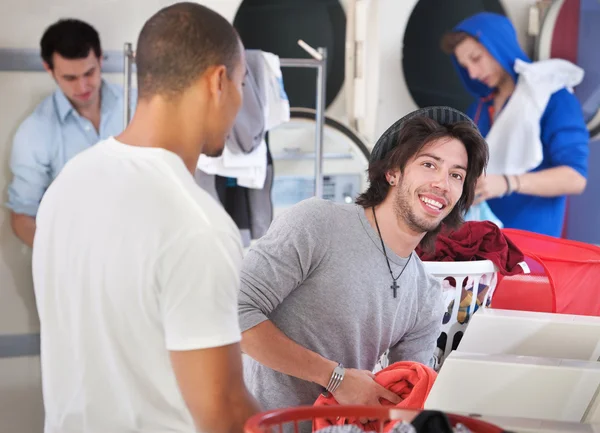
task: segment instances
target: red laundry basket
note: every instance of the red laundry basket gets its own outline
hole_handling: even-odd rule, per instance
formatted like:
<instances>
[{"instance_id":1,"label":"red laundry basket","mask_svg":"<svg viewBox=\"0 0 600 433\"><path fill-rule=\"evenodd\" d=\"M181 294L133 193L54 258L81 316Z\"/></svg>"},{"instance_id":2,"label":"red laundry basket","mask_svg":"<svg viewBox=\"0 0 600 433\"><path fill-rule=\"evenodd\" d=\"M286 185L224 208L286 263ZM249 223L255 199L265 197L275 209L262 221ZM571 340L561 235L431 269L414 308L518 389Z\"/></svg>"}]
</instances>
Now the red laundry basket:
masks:
<instances>
[{"instance_id":1,"label":"red laundry basket","mask_svg":"<svg viewBox=\"0 0 600 433\"><path fill-rule=\"evenodd\" d=\"M502 232L519 247L525 256L525 260L530 267L531 273L526 275L500 276L492 302L492 308L544 312L583 315L600 316L600 248L590 244L552 237L515 229L503 229Z\"/></svg>"},{"instance_id":2,"label":"red laundry basket","mask_svg":"<svg viewBox=\"0 0 600 433\"><path fill-rule=\"evenodd\" d=\"M246 423L244 429L244 433L282 433L284 424L293 424L295 433L299 432L298 422L313 422L315 418L333 419L339 417L365 418L375 420L379 425L378 433L384 433L384 424L390 421L403 421L411 422L421 411L400 409L394 407L374 406L304 406L284 409L279 409L257 414L250 418ZM473 433L504 433L503 429L481 420L459 415L445 413L453 427L461 423Z\"/></svg>"}]
</instances>

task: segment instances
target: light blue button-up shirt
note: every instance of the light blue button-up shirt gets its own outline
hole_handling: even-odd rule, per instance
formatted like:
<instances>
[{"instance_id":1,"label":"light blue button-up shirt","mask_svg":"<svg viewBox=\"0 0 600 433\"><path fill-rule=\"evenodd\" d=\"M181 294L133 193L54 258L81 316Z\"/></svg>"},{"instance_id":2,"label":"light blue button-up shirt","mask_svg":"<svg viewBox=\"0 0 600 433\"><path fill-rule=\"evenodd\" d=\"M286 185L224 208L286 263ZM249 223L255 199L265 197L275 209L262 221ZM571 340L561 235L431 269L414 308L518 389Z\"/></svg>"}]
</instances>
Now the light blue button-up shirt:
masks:
<instances>
[{"instance_id":1,"label":"light blue button-up shirt","mask_svg":"<svg viewBox=\"0 0 600 433\"><path fill-rule=\"evenodd\" d=\"M120 134L123 129L124 108L122 87L102 80L101 93L101 119L98 133L90 121L78 114L62 91L58 89L39 104L30 116L25 119L15 134L10 163L13 179L9 186L7 207L16 213L36 216L40 201L47 188L60 172L66 163L77 154L103 139ZM137 96L132 91L132 102Z\"/></svg>"}]
</instances>

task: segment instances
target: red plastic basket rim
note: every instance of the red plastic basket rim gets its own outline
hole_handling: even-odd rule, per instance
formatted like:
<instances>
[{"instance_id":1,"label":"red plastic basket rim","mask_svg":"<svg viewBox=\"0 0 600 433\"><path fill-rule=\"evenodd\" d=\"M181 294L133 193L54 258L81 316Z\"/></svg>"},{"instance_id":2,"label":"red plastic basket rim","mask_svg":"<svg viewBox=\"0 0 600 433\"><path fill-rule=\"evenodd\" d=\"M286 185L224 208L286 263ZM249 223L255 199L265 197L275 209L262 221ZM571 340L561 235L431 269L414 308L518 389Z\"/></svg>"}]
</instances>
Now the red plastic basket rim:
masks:
<instances>
[{"instance_id":1,"label":"red plastic basket rim","mask_svg":"<svg viewBox=\"0 0 600 433\"><path fill-rule=\"evenodd\" d=\"M536 233L518 229L505 228L500 230L519 247L526 256L530 251L526 245L522 245L516 238L523 239L531 239L546 242L550 242L589 251L600 255L600 247L592 244L560 238L556 238ZM535 254L542 259L550 261L558 261L570 263L595 264L600 263L600 258L596 259L573 260L566 257L559 259L546 256L543 251L536 251ZM511 233L515 237L511 239Z\"/></svg>"},{"instance_id":2,"label":"red plastic basket rim","mask_svg":"<svg viewBox=\"0 0 600 433\"><path fill-rule=\"evenodd\" d=\"M324 418L345 417L378 419L386 422L390 420L400 420L411 421L423 410L403 409L394 407L374 406L302 406L268 411L256 414L247 420L244 429L245 433L264 433L266 429L278 426L287 423L305 421L311 421L315 418ZM503 433L504 429L481 420L457 414L445 413L453 426L460 423L467 427L474 433ZM379 430L383 432L383 422Z\"/></svg>"}]
</instances>

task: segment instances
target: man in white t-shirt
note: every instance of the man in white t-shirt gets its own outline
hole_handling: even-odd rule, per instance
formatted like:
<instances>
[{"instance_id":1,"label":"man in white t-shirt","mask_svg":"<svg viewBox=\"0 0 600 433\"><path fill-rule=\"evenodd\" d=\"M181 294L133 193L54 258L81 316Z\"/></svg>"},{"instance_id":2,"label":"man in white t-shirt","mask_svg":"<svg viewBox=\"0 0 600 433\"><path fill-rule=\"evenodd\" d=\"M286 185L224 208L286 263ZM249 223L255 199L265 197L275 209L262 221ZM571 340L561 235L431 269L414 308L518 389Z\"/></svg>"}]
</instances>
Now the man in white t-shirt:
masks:
<instances>
[{"instance_id":1,"label":"man in white t-shirt","mask_svg":"<svg viewBox=\"0 0 600 433\"><path fill-rule=\"evenodd\" d=\"M134 117L122 135L102 141L70 160L45 194L39 210L33 250L33 275L41 328L41 354L46 433L193 432L229 433L242 431L245 420L259 409L243 383L237 304L242 247L238 229L219 204L197 186L192 175L200 154L219 155L240 107L245 66L243 48L234 29L222 16L196 3L180 3L160 10L143 27L137 45L136 56L139 99Z\"/></svg>"}]
</instances>

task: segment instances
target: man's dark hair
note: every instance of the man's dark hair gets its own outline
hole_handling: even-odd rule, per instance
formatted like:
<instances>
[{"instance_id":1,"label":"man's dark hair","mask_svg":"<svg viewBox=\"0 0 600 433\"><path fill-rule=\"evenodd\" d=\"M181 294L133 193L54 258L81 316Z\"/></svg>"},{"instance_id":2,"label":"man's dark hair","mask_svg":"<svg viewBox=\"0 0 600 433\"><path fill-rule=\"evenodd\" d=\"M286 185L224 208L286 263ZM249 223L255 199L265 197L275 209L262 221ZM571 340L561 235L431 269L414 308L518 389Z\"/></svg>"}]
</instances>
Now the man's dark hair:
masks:
<instances>
[{"instance_id":1,"label":"man's dark hair","mask_svg":"<svg viewBox=\"0 0 600 433\"><path fill-rule=\"evenodd\" d=\"M443 52L447 54L452 55L458 45L471 36L465 32L449 32L444 34L441 40L441 48Z\"/></svg>"},{"instance_id":2,"label":"man's dark hair","mask_svg":"<svg viewBox=\"0 0 600 433\"><path fill-rule=\"evenodd\" d=\"M211 66L226 65L228 77L240 58L240 43L237 33L231 24L219 14L206 7L196 3L182 2L162 9L149 19L142 28L136 47L136 59L139 99L148 98L158 94L168 97L175 97L180 95Z\"/></svg>"},{"instance_id":3,"label":"man's dark hair","mask_svg":"<svg viewBox=\"0 0 600 433\"><path fill-rule=\"evenodd\" d=\"M379 205L386 197L390 188L386 175L387 171L400 169L402 176L407 163L421 151L428 144L445 137L454 138L462 142L465 146L468 157L468 163L467 172L463 186L463 193L451 212L437 229L427 233L421 242L421 247L427 251L434 247L436 236L443 226L450 229L457 229L464 221L464 215L474 201L476 182L483 172L487 164L489 152L487 143L476 128L471 122L460 122L443 125L432 119L424 116L416 116L406 121L392 138L396 144L384 157L371 162L368 169L370 187L356 199L356 203L365 208Z\"/></svg>"},{"instance_id":4,"label":"man's dark hair","mask_svg":"<svg viewBox=\"0 0 600 433\"><path fill-rule=\"evenodd\" d=\"M53 69L53 54L56 53L67 59L80 59L87 58L92 49L96 57L100 58L102 54L100 39L97 31L90 25L82 21L75 19L61 19L47 28L44 33L40 41L41 55L42 59Z\"/></svg>"}]
</instances>

